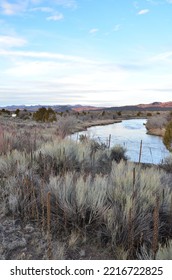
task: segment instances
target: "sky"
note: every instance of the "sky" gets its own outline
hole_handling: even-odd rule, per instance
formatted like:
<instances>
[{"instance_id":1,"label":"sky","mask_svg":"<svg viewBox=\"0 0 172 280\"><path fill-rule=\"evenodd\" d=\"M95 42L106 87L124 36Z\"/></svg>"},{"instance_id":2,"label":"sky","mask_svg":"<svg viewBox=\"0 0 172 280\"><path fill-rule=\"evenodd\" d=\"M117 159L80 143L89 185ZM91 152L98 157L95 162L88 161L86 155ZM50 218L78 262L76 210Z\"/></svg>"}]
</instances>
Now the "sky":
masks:
<instances>
[{"instance_id":1,"label":"sky","mask_svg":"<svg viewBox=\"0 0 172 280\"><path fill-rule=\"evenodd\" d=\"M0 106L15 105L36 105L75 104L99 106L119 106L144 103L172 101L172 0L47 0L0 0Z\"/></svg>"}]
</instances>

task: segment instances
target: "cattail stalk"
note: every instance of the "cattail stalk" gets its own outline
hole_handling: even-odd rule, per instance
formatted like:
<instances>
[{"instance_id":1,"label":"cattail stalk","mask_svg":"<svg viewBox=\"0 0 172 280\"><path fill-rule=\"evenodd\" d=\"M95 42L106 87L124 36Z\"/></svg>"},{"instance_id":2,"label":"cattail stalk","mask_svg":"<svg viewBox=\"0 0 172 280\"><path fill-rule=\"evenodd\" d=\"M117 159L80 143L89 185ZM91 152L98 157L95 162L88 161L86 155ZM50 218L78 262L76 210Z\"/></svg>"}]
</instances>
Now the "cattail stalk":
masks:
<instances>
[{"instance_id":1,"label":"cattail stalk","mask_svg":"<svg viewBox=\"0 0 172 280\"><path fill-rule=\"evenodd\" d=\"M152 246L153 256L154 260L156 258L156 254L158 250L158 245L159 229L159 197L157 194L156 201L156 206L154 207L153 216L153 237Z\"/></svg>"}]
</instances>

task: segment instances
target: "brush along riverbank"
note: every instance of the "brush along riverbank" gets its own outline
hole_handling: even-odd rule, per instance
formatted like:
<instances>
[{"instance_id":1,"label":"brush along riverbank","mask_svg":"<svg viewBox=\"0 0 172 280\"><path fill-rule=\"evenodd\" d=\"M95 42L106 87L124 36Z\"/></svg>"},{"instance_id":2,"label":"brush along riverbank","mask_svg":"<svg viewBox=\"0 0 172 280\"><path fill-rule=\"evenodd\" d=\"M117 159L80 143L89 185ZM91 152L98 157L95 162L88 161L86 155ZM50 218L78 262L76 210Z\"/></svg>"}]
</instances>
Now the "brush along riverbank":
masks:
<instances>
[{"instance_id":1,"label":"brush along riverbank","mask_svg":"<svg viewBox=\"0 0 172 280\"><path fill-rule=\"evenodd\" d=\"M148 129L147 134L157 136L163 137L165 134L166 129L164 128L150 128L152 129Z\"/></svg>"}]
</instances>

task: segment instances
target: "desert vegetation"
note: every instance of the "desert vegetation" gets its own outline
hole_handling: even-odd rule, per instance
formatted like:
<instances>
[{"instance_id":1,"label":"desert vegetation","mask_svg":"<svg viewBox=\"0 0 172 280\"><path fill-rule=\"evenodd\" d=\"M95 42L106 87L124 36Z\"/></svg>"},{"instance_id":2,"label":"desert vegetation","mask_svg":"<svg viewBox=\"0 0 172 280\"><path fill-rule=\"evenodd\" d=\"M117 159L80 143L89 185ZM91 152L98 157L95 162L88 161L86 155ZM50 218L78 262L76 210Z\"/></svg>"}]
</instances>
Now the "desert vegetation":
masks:
<instances>
[{"instance_id":1,"label":"desert vegetation","mask_svg":"<svg viewBox=\"0 0 172 280\"><path fill-rule=\"evenodd\" d=\"M165 113L159 114L153 116L149 116L146 123L146 127L148 131L149 134L158 135L156 136L161 136L163 137L165 133L166 127L168 123L170 118L170 114L166 112Z\"/></svg>"},{"instance_id":2,"label":"desert vegetation","mask_svg":"<svg viewBox=\"0 0 172 280\"><path fill-rule=\"evenodd\" d=\"M171 251L172 225L172 191L170 161L169 159L164 166L145 166L141 164L128 162L124 148L117 146L110 148L101 142L97 142L84 136L80 136L80 141L74 141L70 139L71 128L70 124L77 126L76 119L66 119L60 116L61 123L46 123L23 120L8 120L1 118L0 135L0 203L1 233L4 226L9 227L8 218L14 224L20 221L22 230L27 231L32 229L39 230L39 239L34 249L40 252L42 247L43 253L36 254L36 258L51 259L147 259L172 258ZM1 255L7 260L14 256L14 243L5 242L6 235L1 237L3 241L0 250ZM18 244L19 248L23 248L21 259L34 258L27 253L27 243L30 237L24 235Z\"/></svg>"},{"instance_id":3,"label":"desert vegetation","mask_svg":"<svg viewBox=\"0 0 172 280\"><path fill-rule=\"evenodd\" d=\"M157 114L157 116L152 116L147 119L146 126L147 129L149 134L151 134L161 136L163 137L163 142L166 147L169 151L172 151L172 112L165 112L163 115Z\"/></svg>"},{"instance_id":4,"label":"desert vegetation","mask_svg":"<svg viewBox=\"0 0 172 280\"><path fill-rule=\"evenodd\" d=\"M37 110L39 111L34 112L33 115L33 119L37 121L48 122L52 122L57 120L56 118L56 114L54 110L53 109L49 107L48 109L44 107L41 108Z\"/></svg>"},{"instance_id":5,"label":"desert vegetation","mask_svg":"<svg viewBox=\"0 0 172 280\"><path fill-rule=\"evenodd\" d=\"M167 124L165 132L163 139L163 141L168 150L172 152L172 120Z\"/></svg>"}]
</instances>

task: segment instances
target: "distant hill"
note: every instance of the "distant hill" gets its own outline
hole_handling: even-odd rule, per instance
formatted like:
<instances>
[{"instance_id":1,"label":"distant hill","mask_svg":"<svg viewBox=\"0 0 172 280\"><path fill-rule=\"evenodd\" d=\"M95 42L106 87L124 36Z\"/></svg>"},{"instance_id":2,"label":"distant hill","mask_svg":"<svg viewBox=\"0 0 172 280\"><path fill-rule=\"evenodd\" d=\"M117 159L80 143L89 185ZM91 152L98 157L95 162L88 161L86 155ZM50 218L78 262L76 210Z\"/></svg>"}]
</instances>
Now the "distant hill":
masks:
<instances>
[{"instance_id":1,"label":"distant hill","mask_svg":"<svg viewBox=\"0 0 172 280\"><path fill-rule=\"evenodd\" d=\"M84 106L78 105L80 106L76 106L71 109L78 112L85 111L91 111L100 110L104 109L104 107L100 107L90 106Z\"/></svg>"},{"instance_id":2,"label":"distant hill","mask_svg":"<svg viewBox=\"0 0 172 280\"><path fill-rule=\"evenodd\" d=\"M71 110L80 112L82 111L86 111L102 109L104 108L92 106L74 105L27 105L29 106L23 105L11 105L9 106L0 107L0 109L4 109L3 108L10 111L15 111L17 109L23 110L25 109L29 111L34 112L38 110L38 109L42 107L47 107L45 108L51 107L54 111L59 112L71 111Z\"/></svg>"},{"instance_id":3,"label":"distant hill","mask_svg":"<svg viewBox=\"0 0 172 280\"><path fill-rule=\"evenodd\" d=\"M148 104L141 104L137 105L138 107L143 108L155 108L153 107L160 108L172 108L172 101L168 101L170 102L155 102Z\"/></svg>"},{"instance_id":4,"label":"distant hill","mask_svg":"<svg viewBox=\"0 0 172 280\"><path fill-rule=\"evenodd\" d=\"M170 102L155 102L148 104L129 105L117 107L113 107L105 108L105 110L112 110L116 111L118 110L123 111L127 110L134 111L147 111L145 110L154 111L159 111L172 110L172 101L168 101Z\"/></svg>"},{"instance_id":5,"label":"distant hill","mask_svg":"<svg viewBox=\"0 0 172 280\"><path fill-rule=\"evenodd\" d=\"M17 109L23 110L25 109L32 112L36 111L40 108L42 107L46 107L46 108L50 107L57 112L74 111L78 112L85 111L96 111L103 110L122 111L128 110L133 111L143 111L147 110L152 111L172 110L172 101L168 101L170 102L155 102L148 104L128 105L124 106L108 107L103 107L87 106L76 104L78 105L28 105L30 106L22 105L14 105L2 107L0 107L0 109L4 109L3 108L7 110L14 111Z\"/></svg>"},{"instance_id":6,"label":"distant hill","mask_svg":"<svg viewBox=\"0 0 172 280\"><path fill-rule=\"evenodd\" d=\"M11 106L0 107L0 109L4 108L4 109L12 111L15 111L17 109L23 110L25 109L29 111L34 112L38 110L39 108L44 107L48 108L50 107L54 110L58 112L64 112L68 110L69 111L73 110L74 108L74 110L83 106L79 105L73 105L75 106L69 105L26 105L28 106L24 105L9 105Z\"/></svg>"}]
</instances>

